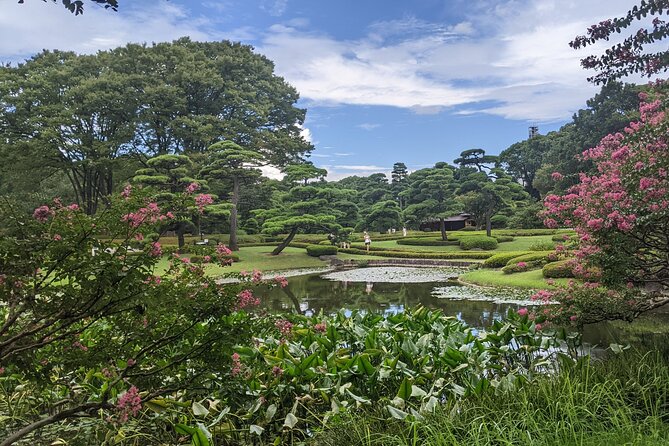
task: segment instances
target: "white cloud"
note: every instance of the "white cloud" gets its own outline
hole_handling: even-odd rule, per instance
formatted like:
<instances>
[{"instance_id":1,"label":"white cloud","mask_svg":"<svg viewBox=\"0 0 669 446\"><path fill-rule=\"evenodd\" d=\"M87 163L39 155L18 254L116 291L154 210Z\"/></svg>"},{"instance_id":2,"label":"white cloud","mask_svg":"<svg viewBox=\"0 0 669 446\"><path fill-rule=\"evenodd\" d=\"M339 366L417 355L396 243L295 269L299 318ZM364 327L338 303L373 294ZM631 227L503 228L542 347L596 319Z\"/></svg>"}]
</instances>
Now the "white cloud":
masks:
<instances>
[{"instance_id":1,"label":"white cloud","mask_svg":"<svg viewBox=\"0 0 669 446\"><path fill-rule=\"evenodd\" d=\"M434 114L453 107L460 113L488 113L508 118L542 122L566 119L599 89L585 81L590 74L581 68L579 60L589 54L600 52L604 45L596 45L580 52L570 49L567 43L593 23L625 12L629 6L628 0L578 2L574 0L508 0L504 1L472 0L466 4L471 17L452 25L428 22L410 17L371 24L367 37L357 40L340 40L321 33L307 32L284 26L274 28L263 40L259 50L276 61L278 72L287 78L310 104L325 106L344 104L393 106L410 109L418 114Z\"/></svg>"},{"instance_id":2,"label":"white cloud","mask_svg":"<svg viewBox=\"0 0 669 446\"><path fill-rule=\"evenodd\" d=\"M304 139L305 140L310 143L313 143L312 133L311 133L310 129L304 126L300 126L301 129L300 134Z\"/></svg>"},{"instance_id":3,"label":"white cloud","mask_svg":"<svg viewBox=\"0 0 669 446\"><path fill-rule=\"evenodd\" d=\"M324 158L331 158L332 156L333 155L323 154L319 154L311 152L310 155L311 157Z\"/></svg>"},{"instance_id":4,"label":"white cloud","mask_svg":"<svg viewBox=\"0 0 669 446\"><path fill-rule=\"evenodd\" d=\"M381 126L381 124L373 123L363 123L355 126L364 130L370 131Z\"/></svg>"},{"instance_id":5,"label":"white cloud","mask_svg":"<svg viewBox=\"0 0 669 446\"><path fill-rule=\"evenodd\" d=\"M335 152L334 155L340 157L344 157L354 155L353 153L341 152Z\"/></svg>"},{"instance_id":6,"label":"white cloud","mask_svg":"<svg viewBox=\"0 0 669 446\"><path fill-rule=\"evenodd\" d=\"M262 175L271 179L275 179L280 180L284 177L284 174L277 168L273 166L262 166L260 169L262 173Z\"/></svg>"}]
</instances>

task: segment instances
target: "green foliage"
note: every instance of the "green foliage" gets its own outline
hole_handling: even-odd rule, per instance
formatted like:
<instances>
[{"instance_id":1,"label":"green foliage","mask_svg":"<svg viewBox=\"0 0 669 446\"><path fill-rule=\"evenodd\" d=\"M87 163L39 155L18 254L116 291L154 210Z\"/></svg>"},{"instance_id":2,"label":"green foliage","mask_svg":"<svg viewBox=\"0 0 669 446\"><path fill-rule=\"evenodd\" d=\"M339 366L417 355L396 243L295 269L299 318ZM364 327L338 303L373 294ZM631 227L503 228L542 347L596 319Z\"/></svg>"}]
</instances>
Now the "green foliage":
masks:
<instances>
[{"instance_id":1,"label":"green foliage","mask_svg":"<svg viewBox=\"0 0 669 446\"><path fill-rule=\"evenodd\" d=\"M542 265L551 261L551 259L555 260L556 255L554 251L538 251L516 257L512 258L507 263L507 265L512 265L519 262L523 262L527 263L532 266Z\"/></svg>"},{"instance_id":2,"label":"green foliage","mask_svg":"<svg viewBox=\"0 0 669 446\"><path fill-rule=\"evenodd\" d=\"M315 443L320 446L369 446L412 445L436 446L455 445L487 446L492 445L601 445L614 444L663 445L669 443L669 423L663 408L669 396L669 388L663 384L669 381L669 367L665 358L657 351L643 352L626 351L615 355L610 350L605 361L585 357L574 363L565 360L557 374L538 378L530 385L524 385L517 390L490 392L479 397L448 401L432 414L419 419L386 420L379 411L368 410L358 413L344 413L335 418L325 429L316 436Z\"/></svg>"},{"instance_id":3,"label":"green foliage","mask_svg":"<svg viewBox=\"0 0 669 446\"><path fill-rule=\"evenodd\" d=\"M350 248L348 249L339 249L339 252L344 253L363 255L370 255L383 257L400 258L431 259L487 259L495 254L491 252L428 252L424 251L418 252L401 251L379 250L370 249L369 253L364 249Z\"/></svg>"},{"instance_id":4,"label":"green foliage","mask_svg":"<svg viewBox=\"0 0 669 446\"><path fill-rule=\"evenodd\" d=\"M459 245L458 239L452 237L448 240L443 240L435 238L421 237L419 238L406 238L398 239L397 242L398 245L430 246L446 246Z\"/></svg>"},{"instance_id":5,"label":"green foliage","mask_svg":"<svg viewBox=\"0 0 669 446\"><path fill-rule=\"evenodd\" d=\"M498 243L510 242L514 240L514 238L513 236L505 235L496 235L496 234L492 237L496 239Z\"/></svg>"},{"instance_id":6,"label":"green foliage","mask_svg":"<svg viewBox=\"0 0 669 446\"><path fill-rule=\"evenodd\" d=\"M535 266L533 263L530 263L519 261L520 262L508 264L501 269L504 274L511 274L523 272L527 271L531 269Z\"/></svg>"},{"instance_id":7,"label":"green foliage","mask_svg":"<svg viewBox=\"0 0 669 446\"><path fill-rule=\"evenodd\" d=\"M532 251L547 251L554 250L555 248L555 243L549 242L538 242L529 246L529 250Z\"/></svg>"},{"instance_id":8,"label":"green foliage","mask_svg":"<svg viewBox=\"0 0 669 446\"><path fill-rule=\"evenodd\" d=\"M566 259L558 261L549 263L543 266L542 273L545 278L574 278L573 266L574 268L574 259Z\"/></svg>"},{"instance_id":9,"label":"green foliage","mask_svg":"<svg viewBox=\"0 0 669 446\"><path fill-rule=\"evenodd\" d=\"M332 245L327 246L325 245L312 245L306 245L306 251L309 256L316 257L327 255L337 255L337 247Z\"/></svg>"},{"instance_id":10,"label":"green foliage","mask_svg":"<svg viewBox=\"0 0 669 446\"><path fill-rule=\"evenodd\" d=\"M402 216L400 207L396 201L388 200L374 204L371 209L365 220L365 225L368 230L382 232L390 228L396 228L400 226Z\"/></svg>"},{"instance_id":11,"label":"green foliage","mask_svg":"<svg viewBox=\"0 0 669 446\"><path fill-rule=\"evenodd\" d=\"M497 239L492 237L482 236L470 236L460 238L460 248L464 250L477 249L489 250L493 250L497 248L498 243Z\"/></svg>"},{"instance_id":12,"label":"green foliage","mask_svg":"<svg viewBox=\"0 0 669 446\"><path fill-rule=\"evenodd\" d=\"M512 251L510 252L504 252L496 254L490 257L483 262L483 266L489 268L498 268L507 265L507 263L516 258L531 253L527 251Z\"/></svg>"}]
</instances>

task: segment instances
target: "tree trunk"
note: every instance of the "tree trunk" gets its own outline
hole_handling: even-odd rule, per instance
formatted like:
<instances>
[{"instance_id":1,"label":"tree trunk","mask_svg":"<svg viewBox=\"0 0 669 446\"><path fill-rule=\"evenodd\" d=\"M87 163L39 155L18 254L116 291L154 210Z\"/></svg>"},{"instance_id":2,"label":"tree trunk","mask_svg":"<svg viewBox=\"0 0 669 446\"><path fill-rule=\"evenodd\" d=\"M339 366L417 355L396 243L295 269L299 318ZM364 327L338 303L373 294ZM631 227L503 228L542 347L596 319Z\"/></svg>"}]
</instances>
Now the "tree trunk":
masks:
<instances>
[{"instance_id":1,"label":"tree trunk","mask_svg":"<svg viewBox=\"0 0 669 446\"><path fill-rule=\"evenodd\" d=\"M232 207L230 215L230 220L229 249L233 251L239 251L237 236L238 216L238 212L237 208L239 200L239 178L235 176L233 179L233 191L231 200L232 204Z\"/></svg>"},{"instance_id":2,"label":"tree trunk","mask_svg":"<svg viewBox=\"0 0 669 446\"><path fill-rule=\"evenodd\" d=\"M444 217L440 217L440 229L442 240L445 241L447 240L447 235L445 227L445 219Z\"/></svg>"},{"instance_id":3,"label":"tree trunk","mask_svg":"<svg viewBox=\"0 0 669 446\"><path fill-rule=\"evenodd\" d=\"M284 241L272 251L271 255L277 255L281 253L290 243L296 234L298 229L297 227L294 227Z\"/></svg>"},{"instance_id":4,"label":"tree trunk","mask_svg":"<svg viewBox=\"0 0 669 446\"><path fill-rule=\"evenodd\" d=\"M185 245L185 240L184 235L185 231L185 227L183 224L179 224L176 229L176 232L178 240L178 248L180 252Z\"/></svg>"},{"instance_id":5,"label":"tree trunk","mask_svg":"<svg viewBox=\"0 0 669 446\"><path fill-rule=\"evenodd\" d=\"M491 216L488 212L485 217L486 223L486 235L489 237L491 237Z\"/></svg>"}]
</instances>

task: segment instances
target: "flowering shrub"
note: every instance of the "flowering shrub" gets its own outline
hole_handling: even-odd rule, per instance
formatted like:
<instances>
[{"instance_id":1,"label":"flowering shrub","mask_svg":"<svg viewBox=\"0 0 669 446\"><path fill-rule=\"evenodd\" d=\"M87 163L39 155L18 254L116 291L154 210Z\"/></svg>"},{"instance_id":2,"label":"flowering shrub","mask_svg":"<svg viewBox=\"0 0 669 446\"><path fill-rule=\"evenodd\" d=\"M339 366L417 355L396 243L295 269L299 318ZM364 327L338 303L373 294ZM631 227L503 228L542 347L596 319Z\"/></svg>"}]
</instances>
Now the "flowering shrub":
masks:
<instances>
[{"instance_id":1,"label":"flowering shrub","mask_svg":"<svg viewBox=\"0 0 669 446\"><path fill-rule=\"evenodd\" d=\"M545 198L545 224L549 227L564 225L574 227L580 242L575 254L579 261L572 271L587 282L580 288L576 285L564 289L558 298L564 300L568 293L574 293L570 300L576 299L583 303L590 302L594 315L605 319L607 305L601 305L597 298L609 303L611 317L629 317L641 311L666 303L669 299L650 296L646 299L629 299L628 285L655 283L662 287L669 286L669 233L665 227L669 218L669 128L665 114L669 101L666 84L658 81L649 94L641 93L640 118L639 122L631 122L624 132L605 136L598 146L583 152L582 157L596 163L597 175L581 174L579 183L562 196L550 195ZM602 296L599 286L590 285L600 282L612 289L612 295ZM624 302L613 305L616 296ZM585 315L589 313L584 305L583 311ZM582 317L576 314L574 320ZM593 296L586 300L585 295Z\"/></svg>"}]
</instances>

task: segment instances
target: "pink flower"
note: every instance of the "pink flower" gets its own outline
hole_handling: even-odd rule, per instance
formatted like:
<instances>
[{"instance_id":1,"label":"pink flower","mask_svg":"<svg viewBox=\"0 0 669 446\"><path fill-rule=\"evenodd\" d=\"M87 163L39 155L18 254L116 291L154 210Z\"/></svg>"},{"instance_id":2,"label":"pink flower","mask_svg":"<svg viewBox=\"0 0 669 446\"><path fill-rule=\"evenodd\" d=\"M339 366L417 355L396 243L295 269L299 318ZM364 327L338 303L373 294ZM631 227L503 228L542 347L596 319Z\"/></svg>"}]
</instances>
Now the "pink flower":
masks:
<instances>
[{"instance_id":1,"label":"pink flower","mask_svg":"<svg viewBox=\"0 0 669 446\"><path fill-rule=\"evenodd\" d=\"M185 190L186 194L191 194L200 189L200 185L194 182L188 185Z\"/></svg>"},{"instance_id":2,"label":"pink flower","mask_svg":"<svg viewBox=\"0 0 669 446\"><path fill-rule=\"evenodd\" d=\"M518 262L517 265L518 268L526 268L528 263L520 261L522 262Z\"/></svg>"},{"instance_id":3,"label":"pink flower","mask_svg":"<svg viewBox=\"0 0 669 446\"><path fill-rule=\"evenodd\" d=\"M150 257L158 257L162 256L162 251L161 244L158 242L153 242L151 245L151 249L149 253Z\"/></svg>"},{"instance_id":4,"label":"pink flower","mask_svg":"<svg viewBox=\"0 0 669 446\"><path fill-rule=\"evenodd\" d=\"M135 360L131 358L127 360L127 367L131 367L135 365L136 364L136 360Z\"/></svg>"},{"instance_id":5,"label":"pink flower","mask_svg":"<svg viewBox=\"0 0 669 446\"><path fill-rule=\"evenodd\" d=\"M78 204L74 203L71 203L67 208L71 211L75 211L79 210L79 208Z\"/></svg>"},{"instance_id":6,"label":"pink flower","mask_svg":"<svg viewBox=\"0 0 669 446\"><path fill-rule=\"evenodd\" d=\"M48 206L44 205L39 207L34 210L33 217L34 218L38 221L42 223L45 223L54 213Z\"/></svg>"},{"instance_id":7,"label":"pink flower","mask_svg":"<svg viewBox=\"0 0 669 446\"><path fill-rule=\"evenodd\" d=\"M274 276L274 281L278 284L279 284L281 288L286 288L284 287L288 286L288 280L283 276L276 276L275 278Z\"/></svg>"},{"instance_id":8,"label":"pink flower","mask_svg":"<svg viewBox=\"0 0 669 446\"><path fill-rule=\"evenodd\" d=\"M541 331L543 327L542 324L537 323L536 325L535 323L535 328L537 331Z\"/></svg>"},{"instance_id":9,"label":"pink flower","mask_svg":"<svg viewBox=\"0 0 669 446\"><path fill-rule=\"evenodd\" d=\"M559 181L563 179L563 175L561 173L556 171L551 174L551 178L555 181Z\"/></svg>"},{"instance_id":10,"label":"pink flower","mask_svg":"<svg viewBox=\"0 0 669 446\"><path fill-rule=\"evenodd\" d=\"M521 308L516 312L521 316L526 316L528 313L528 309L526 308Z\"/></svg>"},{"instance_id":11,"label":"pink flower","mask_svg":"<svg viewBox=\"0 0 669 446\"><path fill-rule=\"evenodd\" d=\"M318 332L322 333L326 332L327 328L325 323L323 322L324 323L319 323L314 325L314 330Z\"/></svg>"},{"instance_id":12,"label":"pink flower","mask_svg":"<svg viewBox=\"0 0 669 446\"><path fill-rule=\"evenodd\" d=\"M141 399L138 388L133 385L129 390L119 397L116 407L119 414L119 421L123 423L127 422L129 415L136 416L141 409L142 405Z\"/></svg>"},{"instance_id":13,"label":"pink flower","mask_svg":"<svg viewBox=\"0 0 669 446\"><path fill-rule=\"evenodd\" d=\"M282 320L277 320L275 323L275 327L279 330L282 335L287 336L291 333L293 325L291 322L285 319L280 319Z\"/></svg>"},{"instance_id":14,"label":"pink flower","mask_svg":"<svg viewBox=\"0 0 669 446\"><path fill-rule=\"evenodd\" d=\"M128 184L125 187L121 193L120 196L126 200L127 200L130 198L132 190L132 186Z\"/></svg>"},{"instance_id":15,"label":"pink flower","mask_svg":"<svg viewBox=\"0 0 669 446\"><path fill-rule=\"evenodd\" d=\"M209 205L213 203L213 197L209 194L200 194L195 197L195 201L196 205L198 208L200 213L203 213L204 211L205 206Z\"/></svg>"},{"instance_id":16,"label":"pink flower","mask_svg":"<svg viewBox=\"0 0 669 446\"><path fill-rule=\"evenodd\" d=\"M53 236L53 240L56 241L60 241L62 240L62 236L60 234L56 234Z\"/></svg>"},{"instance_id":17,"label":"pink flower","mask_svg":"<svg viewBox=\"0 0 669 446\"><path fill-rule=\"evenodd\" d=\"M240 356L239 354L235 352L232 356L232 365L231 374L234 378L235 377L241 374L243 367L242 362L241 364Z\"/></svg>"},{"instance_id":18,"label":"pink flower","mask_svg":"<svg viewBox=\"0 0 669 446\"><path fill-rule=\"evenodd\" d=\"M284 371L283 370L282 368L278 366L274 366L272 369L272 374L276 377L278 377L282 375Z\"/></svg>"},{"instance_id":19,"label":"pink flower","mask_svg":"<svg viewBox=\"0 0 669 446\"><path fill-rule=\"evenodd\" d=\"M258 270L259 269L254 269L252 274L251 277L253 283L260 283L262 280L262 271Z\"/></svg>"},{"instance_id":20,"label":"pink flower","mask_svg":"<svg viewBox=\"0 0 669 446\"><path fill-rule=\"evenodd\" d=\"M204 262L207 263L211 262L211 256L207 255L206 254L203 258Z\"/></svg>"},{"instance_id":21,"label":"pink flower","mask_svg":"<svg viewBox=\"0 0 669 446\"><path fill-rule=\"evenodd\" d=\"M254 296L251 290L246 289L242 291L237 295L238 300L235 309L238 310L259 305L261 300Z\"/></svg>"},{"instance_id":22,"label":"pink flower","mask_svg":"<svg viewBox=\"0 0 669 446\"><path fill-rule=\"evenodd\" d=\"M216 247L216 253L220 256L226 256L232 254L232 251L226 246L224 244L218 243Z\"/></svg>"}]
</instances>

